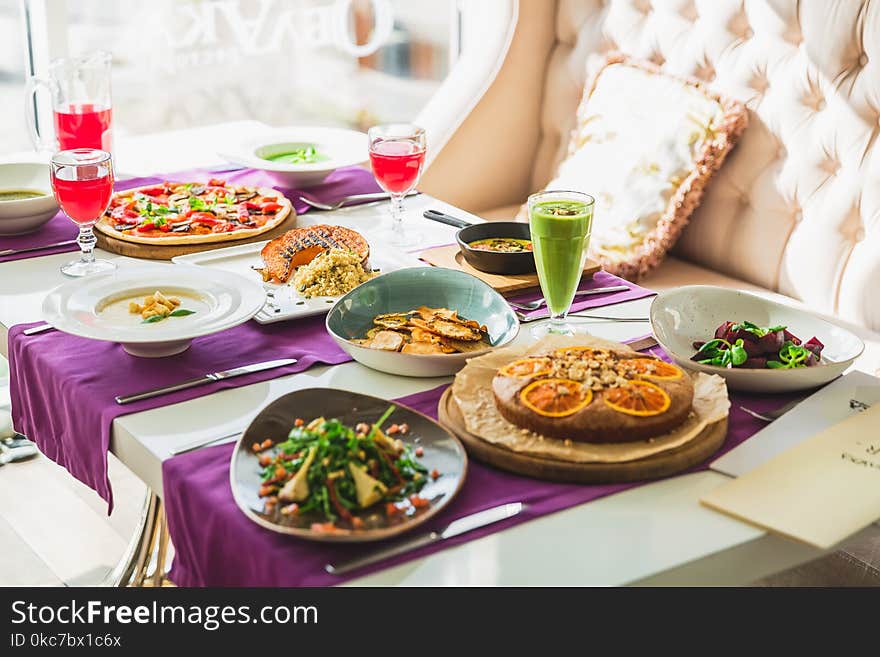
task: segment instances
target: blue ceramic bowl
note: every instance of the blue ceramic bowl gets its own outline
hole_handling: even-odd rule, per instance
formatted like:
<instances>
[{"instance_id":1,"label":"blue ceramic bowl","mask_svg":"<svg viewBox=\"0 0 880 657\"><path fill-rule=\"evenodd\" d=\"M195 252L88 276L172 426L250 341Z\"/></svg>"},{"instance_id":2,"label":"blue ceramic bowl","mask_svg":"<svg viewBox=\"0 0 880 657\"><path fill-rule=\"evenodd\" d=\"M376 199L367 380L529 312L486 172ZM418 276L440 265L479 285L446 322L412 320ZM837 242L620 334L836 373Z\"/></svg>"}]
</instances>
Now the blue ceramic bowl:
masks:
<instances>
[{"instance_id":1,"label":"blue ceramic bowl","mask_svg":"<svg viewBox=\"0 0 880 657\"><path fill-rule=\"evenodd\" d=\"M364 283L341 298L328 313L326 321L327 330L341 347L357 361L376 370L404 376L431 377L452 375L463 367L467 359L512 342L519 330L518 319L503 297L484 282L466 273L450 269L431 267L415 267L390 272ZM422 306L443 307L458 311L460 317L477 321L487 327L492 347L479 351L466 353L427 355L409 354L371 349L352 343L350 339L361 338L373 325L373 318L379 314L408 311Z\"/></svg>"}]
</instances>

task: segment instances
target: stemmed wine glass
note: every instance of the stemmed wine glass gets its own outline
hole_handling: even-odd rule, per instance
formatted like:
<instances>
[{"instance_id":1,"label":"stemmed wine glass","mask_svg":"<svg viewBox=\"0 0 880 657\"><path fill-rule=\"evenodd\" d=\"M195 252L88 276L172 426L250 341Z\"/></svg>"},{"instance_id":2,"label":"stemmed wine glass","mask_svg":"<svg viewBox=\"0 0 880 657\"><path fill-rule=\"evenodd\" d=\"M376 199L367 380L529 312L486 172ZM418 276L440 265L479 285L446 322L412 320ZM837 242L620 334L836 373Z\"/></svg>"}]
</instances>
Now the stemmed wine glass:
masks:
<instances>
[{"instance_id":1,"label":"stemmed wine glass","mask_svg":"<svg viewBox=\"0 0 880 657\"><path fill-rule=\"evenodd\" d=\"M551 190L532 194L528 199L529 223L534 255L539 282L550 312L550 322L537 326L532 331L533 338L541 338L548 334L574 335L575 331L567 321L567 315L582 276L589 246L595 201L592 196L580 192L561 190Z\"/></svg>"},{"instance_id":2,"label":"stemmed wine glass","mask_svg":"<svg viewBox=\"0 0 880 657\"><path fill-rule=\"evenodd\" d=\"M82 254L80 259L69 262L61 267L62 273L75 277L115 270L117 265L107 260L96 260L93 253L96 242L93 227L109 206L113 190L114 179L110 152L84 148L60 151L52 157L50 165L50 177L55 197L59 205L73 222L79 225L78 241Z\"/></svg>"},{"instance_id":3,"label":"stemmed wine glass","mask_svg":"<svg viewBox=\"0 0 880 657\"><path fill-rule=\"evenodd\" d=\"M391 227L381 236L389 241L391 245L399 247L414 246L420 242L421 236L405 229L403 221L403 199L417 184L424 164L426 148L425 130L412 124L391 124L375 126L368 131L371 164L374 175L380 187L391 195Z\"/></svg>"}]
</instances>

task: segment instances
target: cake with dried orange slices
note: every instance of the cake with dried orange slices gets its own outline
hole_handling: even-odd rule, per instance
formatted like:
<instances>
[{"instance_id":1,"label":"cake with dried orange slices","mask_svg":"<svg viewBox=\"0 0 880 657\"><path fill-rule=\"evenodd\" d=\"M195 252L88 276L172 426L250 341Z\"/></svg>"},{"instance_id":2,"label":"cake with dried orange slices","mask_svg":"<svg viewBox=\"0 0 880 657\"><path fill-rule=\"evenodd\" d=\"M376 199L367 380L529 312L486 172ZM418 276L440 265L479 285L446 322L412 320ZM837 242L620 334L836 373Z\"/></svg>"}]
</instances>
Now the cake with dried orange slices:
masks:
<instances>
[{"instance_id":1,"label":"cake with dried orange slices","mask_svg":"<svg viewBox=\"0 0 880 657\"><path fill-rule=\"evenodd\" d=\"M494 396L499 413L514 425L545 436L595 443L640 441L667 433L683 423L691 411L694 394L693 380L678 367L651 356L629 351L583 347L564 347L545 354L518 359L499 369L492 382Z\"/></svg>"}]
</instances>

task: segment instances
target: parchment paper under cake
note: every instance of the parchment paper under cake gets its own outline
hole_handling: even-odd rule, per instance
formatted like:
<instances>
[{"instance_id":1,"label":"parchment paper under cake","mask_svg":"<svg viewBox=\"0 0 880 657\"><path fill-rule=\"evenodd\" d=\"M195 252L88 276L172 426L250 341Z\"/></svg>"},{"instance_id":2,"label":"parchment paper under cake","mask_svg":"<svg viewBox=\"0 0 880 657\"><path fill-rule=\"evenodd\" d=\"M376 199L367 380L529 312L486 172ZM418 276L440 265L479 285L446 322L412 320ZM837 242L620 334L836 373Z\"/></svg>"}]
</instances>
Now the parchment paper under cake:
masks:
<instances>
[{"instance_id":1,"label":"parchment paper under cake","mask_svg":"<svg viewBox=\"0 0 880 657\"><path fill-rule=\"evenodd\" d=\"M638 460L678 448L697 438L708 426L727 417L730 405L724 380L720 376L684 372L692 378L694 386L693 409L686 421L672 432L646 440L629 442L596 444L544 437L516 426L504 419L497 409L492 389L492 381L498 369L519 358L547 353L557 348L572 346L587 346L603 349L630 350L626 345L587 335L570 336L549 336L531 344L506 347L470 360L456 376L452 388L452 394L464 417L466 427L470 433L494 445L534 457L581 463L617 463Z\"/></svg>"}]
</instances>

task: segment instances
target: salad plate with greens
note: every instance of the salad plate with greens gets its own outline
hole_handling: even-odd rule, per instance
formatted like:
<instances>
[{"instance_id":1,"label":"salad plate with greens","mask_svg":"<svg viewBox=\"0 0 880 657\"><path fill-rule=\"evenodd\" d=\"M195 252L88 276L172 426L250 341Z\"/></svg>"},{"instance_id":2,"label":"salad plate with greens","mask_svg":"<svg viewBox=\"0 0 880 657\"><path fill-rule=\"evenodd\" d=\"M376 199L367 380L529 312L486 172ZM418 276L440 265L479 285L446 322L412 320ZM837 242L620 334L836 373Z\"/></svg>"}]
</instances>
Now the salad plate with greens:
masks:
<instances>
[{"instance_id":1,"label":"salad plate with greens","mask_svg":"<svg viewBox=\"0 0 880 657\"><path fill-rule=\"evenodd\" d=\"M849 330L799 308L739 290L710 286L693 285L670 289L659 293L652 303L650 314L653 333L661 347L682 367L724 377L730 389L763 393L789 392L817 388L842 374L865 349L862 340Z\"/></svg>"},{"instance_id":2,"label":"salad plate with greens","mask_svg":"<svg viewBox=\"0 0 880 657\"><path fill-rule=\"evenodd\" d=\"M461 443L432 419L402 405L348 391L333 389L305 389L283 396L260 412L240 439L233 455L229 478L238 507L253 521L273 531L318 541L357 542L380 540L407 531L433 516L451 501L464 481L468 461Z\"/></svg>"}]
</instances>

